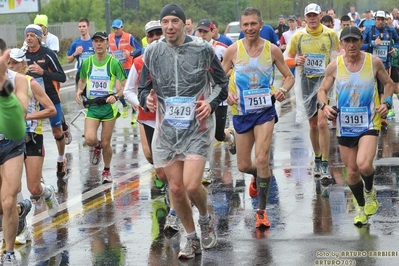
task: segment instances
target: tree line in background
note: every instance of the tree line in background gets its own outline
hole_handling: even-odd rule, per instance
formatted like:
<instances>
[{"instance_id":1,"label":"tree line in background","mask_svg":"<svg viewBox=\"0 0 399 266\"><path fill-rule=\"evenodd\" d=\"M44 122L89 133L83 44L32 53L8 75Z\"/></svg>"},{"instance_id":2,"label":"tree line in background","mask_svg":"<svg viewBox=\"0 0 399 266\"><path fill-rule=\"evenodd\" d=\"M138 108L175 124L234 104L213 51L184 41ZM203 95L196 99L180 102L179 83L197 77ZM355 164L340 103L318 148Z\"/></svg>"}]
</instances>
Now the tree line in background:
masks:
<instances>
[{"instance_id":1,"label":"tree line in background","mask_svg":"<svg viewBox=\"0 0 399 266\"><path fill-rule=\"evenodd\" d=\"M381 0L377 1L369 0L283 0L204 0L200 1L192 0L178 0L174 1L166 0L75 0L51 0L42 4L40 13L48 15L49 20L49 24L53 23L78 21L79 19L84 17L95 23L97 30L106 30L105 11L105 2L109 1L111 23L113 19L119 18L123 20L125 24L125 31L131 33L139 40L145 36L144 26L148 21L159 19L159 13L162 7L168 3L175 2L183 7L187 17L193 18L194 24L203 18L216 19L219 23L220 32L222 33L229 22L234 21L238 18L240 13L245 7L250 6L260 8L264 22L274 27L277 23L277 18L279 14L283 14L287 16L292 14L303 17L303 11L306 5L312 2L319 4L323 10L334 8L338 18L349 12L349 6L354 5L359 13L363 13L367 9L371 9L375 10L379 9L391 11L393 7L399 6L397 0ZM36 14L31 14L17 15L2 15L0 18L0 23L8 23L27 24L32 23Z\"/></svg>"}]
</instances>

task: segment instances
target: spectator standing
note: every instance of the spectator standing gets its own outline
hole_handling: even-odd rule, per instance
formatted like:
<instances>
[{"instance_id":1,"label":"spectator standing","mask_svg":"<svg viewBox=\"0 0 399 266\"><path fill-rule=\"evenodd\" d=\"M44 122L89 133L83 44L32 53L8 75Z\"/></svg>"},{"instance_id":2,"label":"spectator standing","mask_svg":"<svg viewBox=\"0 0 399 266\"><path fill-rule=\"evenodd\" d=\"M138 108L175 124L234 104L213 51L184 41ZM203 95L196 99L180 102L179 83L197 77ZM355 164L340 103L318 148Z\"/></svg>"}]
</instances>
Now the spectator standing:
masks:
<instances>
[{"instance_id":1,"label":"spectator standing","mask_svg":"<svg viewBox=\"0 0 399 266\"><path fill-rule=\"evenodd\" d=\"M280 14L278 17L278 24L275 28L274 26L274 30L277 35L278 39L280 39L283 33L284 32L289 30L289 26L285 23L285 19L284 15Z\"/></svg>"}]
</instances>

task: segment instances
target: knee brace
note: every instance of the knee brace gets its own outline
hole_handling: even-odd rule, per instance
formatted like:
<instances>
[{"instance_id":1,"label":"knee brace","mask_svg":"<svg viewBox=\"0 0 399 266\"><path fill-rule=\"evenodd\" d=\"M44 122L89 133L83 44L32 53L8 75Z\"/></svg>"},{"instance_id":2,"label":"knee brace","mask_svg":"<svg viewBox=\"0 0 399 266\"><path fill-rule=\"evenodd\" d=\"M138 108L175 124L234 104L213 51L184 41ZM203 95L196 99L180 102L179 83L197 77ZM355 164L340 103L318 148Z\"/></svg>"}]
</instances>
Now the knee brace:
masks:
<instances>
[{"instance_id":1,"label":"knee brace","mask_svg":"<svg viewBox=\"0 0 399 266\"><path fill-rule=\"evenodd\" d=\"M62 133L62 135L58 138L54 137L56 141L62 141L64 138L64 133Z\"/></svg>"}]
</instances>

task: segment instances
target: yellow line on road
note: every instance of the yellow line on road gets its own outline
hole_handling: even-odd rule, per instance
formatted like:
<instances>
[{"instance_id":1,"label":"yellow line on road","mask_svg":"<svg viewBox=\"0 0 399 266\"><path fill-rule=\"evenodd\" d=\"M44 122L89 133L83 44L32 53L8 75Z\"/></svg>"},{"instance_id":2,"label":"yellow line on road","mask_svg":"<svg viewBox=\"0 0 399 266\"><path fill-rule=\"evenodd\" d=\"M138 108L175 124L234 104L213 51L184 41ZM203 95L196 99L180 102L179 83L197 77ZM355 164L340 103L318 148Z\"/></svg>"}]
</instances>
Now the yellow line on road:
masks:
<instances>
[{"instance_id":1,"label":"yellow line on road","mask_svg":"<svg viewBox=\"0 0 399 266\"><path fill-rule=\"evenodd\" d=\"M58 215L50 221L45 221L51 219L45 211L35 216L27 223L33 225L32 234L33 236L37 236L54 227L61 227L69 220L81 214L85 215L90 212L94 211L105 204L109 204L122 196L122 194L130 193L138 189L140 184L148 184L152 176L150 170L153 169L152 165L147 164L137 169L114 180L114 182L110 184L101 185L93 189L75 197L61 204L60 203ZM131 179L137 175L137 180L133 180L126 185L118 187L120 184ZM91 197L96 197L96 198L87 202L80 206L78 205ZM102 196L98 196L99 194L105 192L106 199L103 194ZM15 246L19 248L24 246ZM116 190L112 189L117 186Z\"/></svg>"}]
</instances>

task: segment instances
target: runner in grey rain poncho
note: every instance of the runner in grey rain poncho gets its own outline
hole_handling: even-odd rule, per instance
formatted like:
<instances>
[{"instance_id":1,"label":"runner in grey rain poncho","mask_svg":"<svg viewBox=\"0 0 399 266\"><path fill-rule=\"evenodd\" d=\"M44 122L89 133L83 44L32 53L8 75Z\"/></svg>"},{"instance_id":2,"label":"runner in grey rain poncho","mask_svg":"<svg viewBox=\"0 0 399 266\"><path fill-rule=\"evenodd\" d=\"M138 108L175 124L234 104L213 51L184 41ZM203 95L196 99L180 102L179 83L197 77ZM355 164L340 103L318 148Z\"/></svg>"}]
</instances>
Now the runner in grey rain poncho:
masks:
<instances>
[{"instance_id":1,"label":"runner in grey rain poncho","mask_svg":"<svg viewBox=\"0 0 399 266\"><path fill-rule=\"evenodd\" d=\"M212 47L205 41L196 37L186 35L184 31L185 21L185 15L183 9L175 4L168 4L161 9L160 17L161 25L165 38L149 45L144 56L144 64L138 89L138 98L142 107L157 114L155 130L152 145L154 167L163 167L170 187L169 191L170 199L185 230L187 239L185 248L180 249L178 257L183 258L193 258L202 252L201 247L208 250L217 244L217 237L214 228L214 216L208 212L207 193L201 182L206 160L214 138L214 118L212 114L221 102L227 98L228 79ZM190 201L197 207L199 214L199 223L201 230L201 239L197 236ZM211 80L215 86L211 91Z\"/></svg>"},{"instance_id":2,"label":"runner in grey rain poncho","mask_svg":"<svg viewBox=\"0 0 399 266\"><path fill-rule=\"evenodd\" d=\"M164 167L172 160L198 159L205 160L210 150L214 134L214 116L212 115L201 121L196 118L196 101L204 100L210 104L213 112L217 107L227 96L227 87L228 81L211 46L201 39L190 36L186 36L184 43L176 48L166 43L165 39L156 42L156 46L152 44L147 48L144 60L146 68L151 74L152 79L144 90L139 88L139 94L141 105L145 106L145 99L153 87L157 97L157 124L152 145L155 167ZM212 78L217 85L211 91L211 82ZM145 70L143 69L141 82L145 77Z\"/></svg>"}]
</instances>

